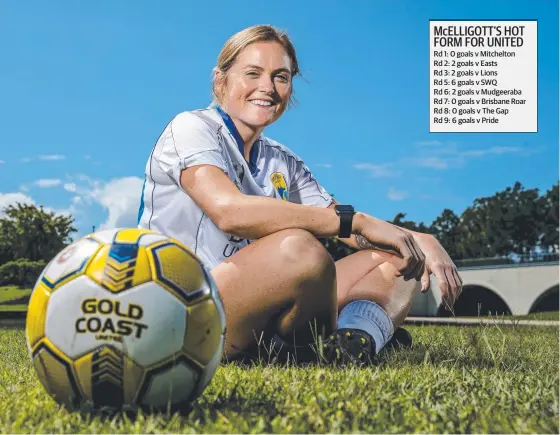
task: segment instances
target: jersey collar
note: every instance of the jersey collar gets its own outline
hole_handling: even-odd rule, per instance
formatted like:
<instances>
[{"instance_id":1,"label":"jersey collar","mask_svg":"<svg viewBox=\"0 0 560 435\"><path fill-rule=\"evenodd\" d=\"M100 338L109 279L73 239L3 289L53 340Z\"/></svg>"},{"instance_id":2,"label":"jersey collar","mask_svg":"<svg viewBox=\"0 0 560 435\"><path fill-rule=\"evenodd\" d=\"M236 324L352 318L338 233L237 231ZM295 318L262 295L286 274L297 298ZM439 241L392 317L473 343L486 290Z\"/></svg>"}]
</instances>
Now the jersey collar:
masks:
<instances>
[{"instance_id":1,"label":"jersey collar","mask_svg":"<svg viewBox=\"0 0 560 435\"><path fill-rule=\"evenodd\" d=\"M237 128L231 118L220 106L216 105L215 108L222 118L223 121L234 138L237 144L239 151L245 160L244 148L244 144L239 132ZM248 164L252 174L254 176L258 174L259 170L256 165L258 153L258 144L260 137L255 142L252 147Z\"/></svg>"}]
</instances>

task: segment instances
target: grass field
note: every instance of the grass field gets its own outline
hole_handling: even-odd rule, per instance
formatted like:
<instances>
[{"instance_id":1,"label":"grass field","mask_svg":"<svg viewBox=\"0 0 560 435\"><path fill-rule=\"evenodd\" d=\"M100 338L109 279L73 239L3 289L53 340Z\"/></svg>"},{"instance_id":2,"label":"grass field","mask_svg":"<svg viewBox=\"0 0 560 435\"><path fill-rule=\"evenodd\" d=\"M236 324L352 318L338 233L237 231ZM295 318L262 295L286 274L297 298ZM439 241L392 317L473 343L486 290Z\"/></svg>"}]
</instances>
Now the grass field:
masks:
<instances>
[{"instance_id":1,"label":"grass field","mask_svg":"<svg viewBox=\"0 0 560 435\"><path fill-rule=\"evenodd\" d=\"M32 289L23 289L19 287L15 286L2 286L0 289L0 317L2 312L17 312L26 311L29 298L32 292Z\"/></svg>"},{"instance_id":2,"label":"grass field","mask_svg":"<svg viewBox=\"0 0 560 435\"><path fill-rule=\"evenodd\" d=\"M26 302L30 295L31 295L32 289L22 289L16 286L2 286L0 289L0 304L9 304L15 301L19 300L23 300Z\"/></svg>"},{"instance_id":3,"label":"grass field","mask_svg":"<svg viewBox=\"0 0 560 435\"><path fill-rule=\"evenodd\" d=\"M0 432L5 433L252 433L357 433L466 433L559 433L559 371L558 328L502 327L410 326L416 345L411 349L383 355L380 365L361 369L356 368L336 369L328 366L300 367L273 366L265 363L249 368L231 364L221 366L210 385L189 414L139 414L132 417L123 415L109 418L93 414L69 412L59 407L43 390L29 361L23 330L0 330Z\"/></svg>"},{"instance_id":4,"label":"grass field","mask_svg":"<svg viewBox=\"0 0 560 435\"><path fill-rule=\"evenodd\" d=\"M546 312L534 313L526 315L514 316L510 316L513 318L525 320L556 320L556 321L560 320L560 312L556 311L557 312Z\"/></svg>"}]
</instances>

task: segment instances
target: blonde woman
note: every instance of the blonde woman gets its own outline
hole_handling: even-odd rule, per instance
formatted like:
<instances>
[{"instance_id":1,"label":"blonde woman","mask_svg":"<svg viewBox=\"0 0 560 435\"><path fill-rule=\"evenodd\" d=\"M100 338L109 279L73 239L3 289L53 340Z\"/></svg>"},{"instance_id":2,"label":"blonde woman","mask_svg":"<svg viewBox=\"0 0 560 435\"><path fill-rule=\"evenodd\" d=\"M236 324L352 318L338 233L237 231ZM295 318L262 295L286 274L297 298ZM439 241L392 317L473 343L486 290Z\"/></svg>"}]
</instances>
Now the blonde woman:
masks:
<instances>
[{"instance_id":1,"label":"blonde woman","mask_svg":"<svg viewBox=\"0 0 560 435\"><path fill-rule=\"evenodd\" d=\"M398 327L407 316L415 291L428 291L431 273L438 279L444 303L451 307L461 291L462 282L450 257L433 236L408 231L353 209L350 205L337 203L318 182L301 159L287 147L263 135L264 128L281 118L293 97L294 78L300 73L295 49L286 33L266 24L245 29L232 36L224 45L213 73L212 90L215 102L208 108L180 113L165 128L149 157L139 216L139 227L159 231L180 240L196 253L208 267L218 287L226 310L227 328L225 356L234 359L256 354L256 339L272 340L296 355L299 361L312 361L317 355L312 345L315 332L323 337L323 355L330 361L362 363L371 361L399 330L402 342L411 341L407 333ZM335 263L317 238L335 236L360 251Z\"/></svg>"}]
</instances>

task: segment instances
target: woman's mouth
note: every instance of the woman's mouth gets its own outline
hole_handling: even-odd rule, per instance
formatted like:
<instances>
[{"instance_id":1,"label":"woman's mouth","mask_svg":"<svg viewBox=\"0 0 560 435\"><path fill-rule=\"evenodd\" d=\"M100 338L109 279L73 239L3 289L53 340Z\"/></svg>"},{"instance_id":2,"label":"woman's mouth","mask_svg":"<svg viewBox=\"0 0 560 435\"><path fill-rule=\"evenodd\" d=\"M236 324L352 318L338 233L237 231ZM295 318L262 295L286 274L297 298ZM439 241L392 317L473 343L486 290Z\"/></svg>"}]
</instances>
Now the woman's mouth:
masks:
<instances>
[{"instance_id":1,"label":"woman's mouth","mask_svg":"<svg viewBox=\"0 0 560 435\"><path fill-rule=\"evenodd\" d=\"M256 100L250 100L249 102L254 105L261 108L269 108L274 106L276 104L271 101L267 100L254 99Z\"/></svg>"}]
</instances>

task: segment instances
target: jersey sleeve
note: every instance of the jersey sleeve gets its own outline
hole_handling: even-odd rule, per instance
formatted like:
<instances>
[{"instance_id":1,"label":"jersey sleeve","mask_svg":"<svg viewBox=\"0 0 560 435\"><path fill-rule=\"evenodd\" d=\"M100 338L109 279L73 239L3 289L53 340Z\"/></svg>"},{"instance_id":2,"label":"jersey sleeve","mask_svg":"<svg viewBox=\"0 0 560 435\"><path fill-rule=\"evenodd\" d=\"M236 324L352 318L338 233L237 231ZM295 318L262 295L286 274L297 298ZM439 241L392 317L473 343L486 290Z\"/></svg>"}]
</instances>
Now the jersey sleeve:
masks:
<instances>
[{"instance_id":1,"label":"jersey sleeve","mask_svg":"<svg viewBox=\"0 0 560 435\"><path fill-rule=\"evenodd\" d=\"M189 167L206 164L215 166L226 172L222 151L216 132L203 120L192 114L185 112L176 116L167 127L159 151L155 156L162 170L174 180L176 184L180 186L180 177L183 170Z\"/></svg>"},{"instance_id":2,"label":"jersey sleeve","mask_svg":"<svg viewBox=\"0 0 560 435\"><path fill-rule=\"evenodd\" d=\"M328 207L333 201L332 196L322 187L306 165L299 159L291 157L290 174L289 201L305 205L324 207Z\"/></svg>"}]
</instances>

